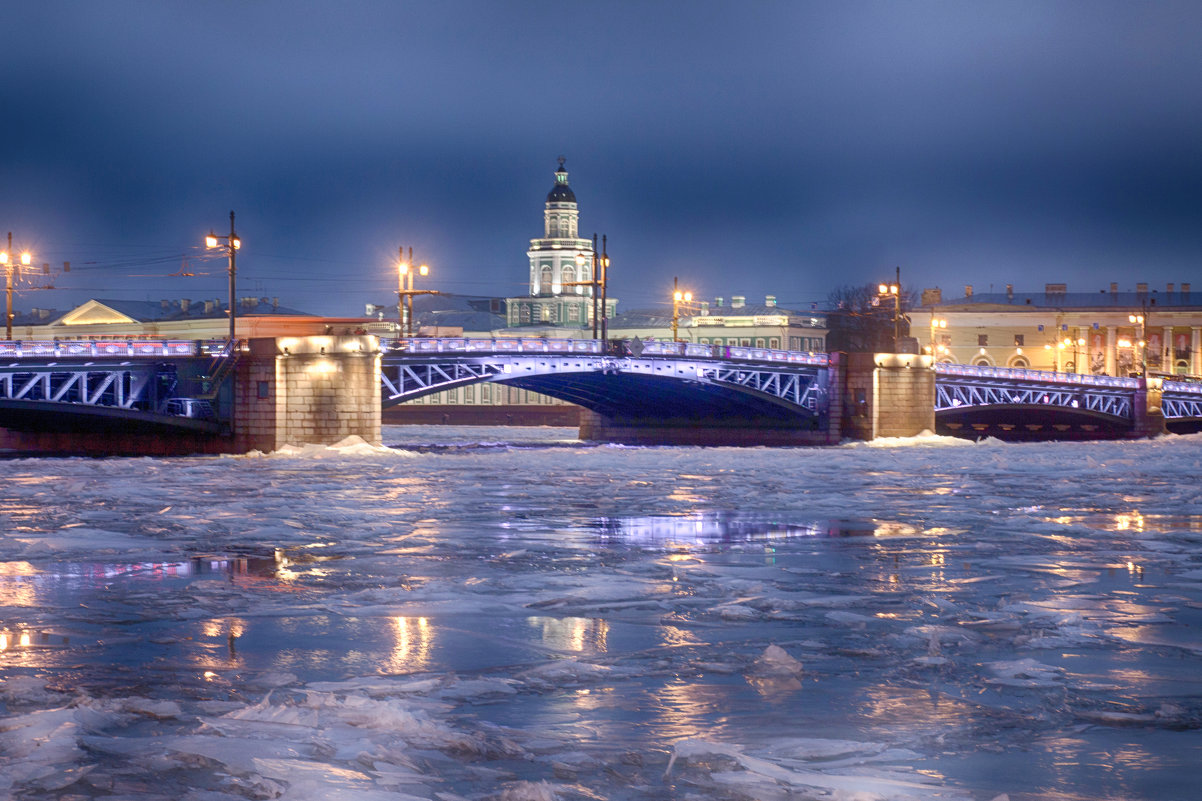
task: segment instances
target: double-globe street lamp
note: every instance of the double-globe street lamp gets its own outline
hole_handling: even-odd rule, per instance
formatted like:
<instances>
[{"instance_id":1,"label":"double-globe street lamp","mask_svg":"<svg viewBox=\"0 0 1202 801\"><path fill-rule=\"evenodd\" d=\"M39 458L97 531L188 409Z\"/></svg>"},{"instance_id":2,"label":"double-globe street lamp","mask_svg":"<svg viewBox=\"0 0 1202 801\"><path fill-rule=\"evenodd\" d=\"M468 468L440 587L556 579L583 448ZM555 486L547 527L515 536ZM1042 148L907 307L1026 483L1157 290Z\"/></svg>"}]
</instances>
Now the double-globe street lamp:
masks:
<instances>
[{"instance_id":1,"label":"double-globe street lamp","mask_svg":"<svg viewBox=\"0 0 1202 801\"><path fill-rule=\"evenodd\" d=\"M680 314L682 308L687 312L695 310L698 305L693 302L693 296L691 292L678 289L678 278L674 276L673 287L671 328L672 330L672 337L674 342L679 342L678 331L678 325Z\"/></svg>"},{"instance_id":2,"label":"double-globe street lamp","mask_svg":"<svg viewBox=\"0 0 1202 801\"><path fill-rule=\"evenodd\" d=\"M434 290L415 290L414 285L415 275L427 276L430 268L425 264L417 265L413 264L413 250L409 249L408 260L405 256L405 250L403 246L399 248L398 277L398 313L401 326L401 334L408 338L413 338L413 312L412 299L414 295L429 294L441 294Z\"/></svg>"},{"instance_id":3,"label":"double-globe street lamp","mask_svg":"<svg viewBox=\"0 0 1202 801\"><path fill-rule=\"evenodd\" d=\"M930 342L928 350L934 361L938 361L939 355L944 355L949 353L949 348L945 345L937 341L936 333L940 330L946 330L948 323L947 319L932 317L930 323Z\"/></svg>"},{"instance_id":4,"label":"double-globe street lamp","mask_svg":"<svg viewBox=\"0 0 1202 801\"><path fill-rule=\"evenodd\" d=\"M893 312L894 333L893 338L893 351L898 352L900 337L900 322L901 318L900 305L900 267L896 267L896 280L892 283L881 283L878 287L878 304L882 298L892 297L894 307Z\"/></svg>"},{"instance_id":5,"label":"double-globe street lamp","mask_svg":"<svg viewBox=\"0 0 1202 801\"><path fill-rule=\"evenodd\" d=\"M1139 334L1137 344L1139 350L1140 360L1141 376L1146 378L1147 368L1146 338L1145 334L1146 330L1146 319L1145 314L1130 314L1128 318L1130 322L1139 326Z\"/></svg>"},{"instance_id":6,"label":"double-globe street lamp","mask_svg":"<svg viewBox=\"0 0 1202 801\"><path fill-rule=\"evenodd\" d=\"M20 265L29 266L32 261L32 254L28 251L24 251L18 256L12 252L12 233L8 232L8 248L0 253L0 264L4 264L6 275L6 340L12 340L12 324L14 316L12 305L14 272L17 268L15 262L19 257Z\"/></svg>"},{"instance_id":7,"label":"double-globe street lamp","mask_svg":"<svg viewBox=\"0 0 1202 801\"><path fill-rule=\"evenodd\" d=\"M227 250L228 258L229 304L229 339L232 347L236 339L236 262L235 253L242 245L234 230L235 213L231 209L230 216L230 232L228 236L215 234L211 229L205 240L207 248L212 249L223 247Z\"/></svg>"}]
</instances>

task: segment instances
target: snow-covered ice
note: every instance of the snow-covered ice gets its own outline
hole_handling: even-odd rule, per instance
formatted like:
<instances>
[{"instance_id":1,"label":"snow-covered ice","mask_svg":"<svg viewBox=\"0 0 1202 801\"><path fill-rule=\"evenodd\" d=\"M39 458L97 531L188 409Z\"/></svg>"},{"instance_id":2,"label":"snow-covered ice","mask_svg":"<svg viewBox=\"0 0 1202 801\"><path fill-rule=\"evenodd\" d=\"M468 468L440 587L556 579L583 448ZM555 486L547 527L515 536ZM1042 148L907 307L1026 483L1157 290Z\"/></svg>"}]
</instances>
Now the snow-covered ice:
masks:
<instances>
[{"instance_id":1,"label":"snow-covered ice","mask_svg":"<svg viewBox=\"0 0 1202 801\"><path fill-rule=\"evenodd\" d=\"M1202 436L1134 442L1009 445L929 436L824 449L634 448L582 444L566 429L391 427L383 448L352 440L230 459L10 459L0 486L0 799L48 798L509 800L787 799L993 801L1192 798L1202 751L1202 469Z\"/></svg>"}]
</instances>

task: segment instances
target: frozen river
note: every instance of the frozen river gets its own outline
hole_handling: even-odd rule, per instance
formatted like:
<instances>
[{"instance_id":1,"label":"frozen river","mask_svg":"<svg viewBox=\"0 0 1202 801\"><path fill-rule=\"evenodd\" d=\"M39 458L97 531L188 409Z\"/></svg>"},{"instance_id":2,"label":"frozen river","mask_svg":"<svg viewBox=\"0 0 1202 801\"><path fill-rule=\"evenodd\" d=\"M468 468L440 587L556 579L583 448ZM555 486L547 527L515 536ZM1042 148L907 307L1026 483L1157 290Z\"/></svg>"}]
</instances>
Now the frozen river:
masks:
<instances>
[{"instance_id":1,"label":"frozen river","mask_svg":"<svg viewBox=\"0 0 1202 801\"><path fill-rule=\"evenodd\" d=\"M0 799L400 800L903 799L1061 801L1198 798L1202 736L1202 437L1171 437L1142 442L1013 445L932 440L823 449L639 448L581 445L570 430L389 427L385 449L353 446L229 458L0 461Z\"/></svg>"}]
</instances>

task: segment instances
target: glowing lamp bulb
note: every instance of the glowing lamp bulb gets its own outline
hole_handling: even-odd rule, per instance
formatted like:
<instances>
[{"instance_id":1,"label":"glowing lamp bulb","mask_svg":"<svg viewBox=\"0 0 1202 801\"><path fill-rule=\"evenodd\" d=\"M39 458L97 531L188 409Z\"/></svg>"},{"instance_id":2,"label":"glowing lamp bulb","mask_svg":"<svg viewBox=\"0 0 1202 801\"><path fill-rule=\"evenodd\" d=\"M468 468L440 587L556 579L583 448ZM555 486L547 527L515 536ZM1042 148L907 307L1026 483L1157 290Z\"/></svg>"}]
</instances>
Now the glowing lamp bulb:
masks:
<instances>
[{"instance_id":1,"label":"glowing lamp bulb","mask_svg":"<svg viewBox=\"0 0 1202 801\"><path fill-rule=\"evenodd\" d=\"M419 275L425 276L429 274L429 269L427 265L424 264L419 267Z\"/></svg>"},{"instance_id":2,"label":"glowing lamp bulb","mask_svg":"<svg viewBox=\"0 0 1202 801\"><path fill-rule=\"evenodd\" d=\"M214 234L210 233L205 239L206 246L210 248L214 248L218 246L218 239Z\"/></svg>"},{"instance_id":3,"label":"glowing lamp bulb","mask_svg":"<svg viewBox=\"0 0 1202 801\"><path fill-rule=\"evenodd\" d=\"M30 253L26 251L21 254L20 258L22 265L31 265L32 257Z\"/></svg>"}]
</instances>

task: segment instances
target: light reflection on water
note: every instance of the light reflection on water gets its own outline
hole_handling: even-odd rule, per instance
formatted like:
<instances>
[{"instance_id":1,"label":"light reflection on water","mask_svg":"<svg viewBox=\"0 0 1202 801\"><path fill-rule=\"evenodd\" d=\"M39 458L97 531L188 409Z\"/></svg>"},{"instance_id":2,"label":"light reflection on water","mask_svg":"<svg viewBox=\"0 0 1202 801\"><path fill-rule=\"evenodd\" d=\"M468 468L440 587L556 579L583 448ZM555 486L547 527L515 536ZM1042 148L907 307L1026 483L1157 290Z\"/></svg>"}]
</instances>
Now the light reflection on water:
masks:
<instances>
[{"instance_id":1,"label":"light reflection on water","mask_svg":"<svg viewBox=\"0 0 1202 801\"><path fill-rule=\"evenodd\" d=\"M851 519L800 521L788 521L757 515L734 512L706 512L685 515L601 518L596 522L604 538L636 544L662 547L756 542L769 543L773 541L809 537L908 537L939 534L944 531L925 531L919 527L901 522L869 519Z\"/></svg>"}]
</instances>

